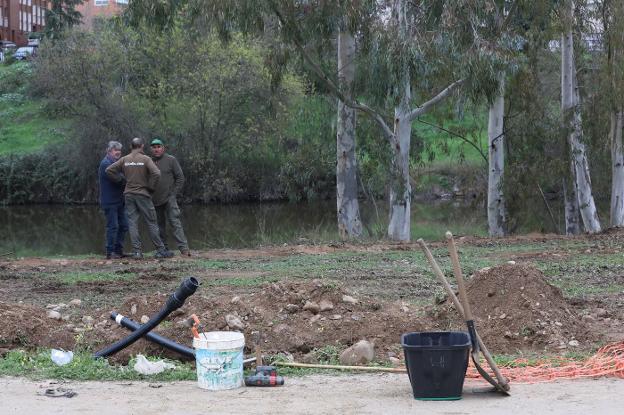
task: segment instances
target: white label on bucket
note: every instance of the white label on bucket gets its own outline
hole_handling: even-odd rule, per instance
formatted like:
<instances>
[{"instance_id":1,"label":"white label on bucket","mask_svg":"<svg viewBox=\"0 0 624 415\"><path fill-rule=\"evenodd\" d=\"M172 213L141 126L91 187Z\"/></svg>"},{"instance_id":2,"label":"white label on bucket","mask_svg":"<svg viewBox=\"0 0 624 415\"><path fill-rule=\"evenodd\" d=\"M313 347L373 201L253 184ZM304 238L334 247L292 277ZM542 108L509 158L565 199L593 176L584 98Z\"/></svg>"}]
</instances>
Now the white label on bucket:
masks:
<instances>
[{"instance_id":1,"label":"white label on bucket","mask_svg":"<svg viewBox=\"0 0 624 415\"><path fill-rule=\"evenodd\" d=\"M228 351L217 351L202 349L196 350L196 361L198 382L199 386L206 389L215 390L231 389L242 386L243 360L242 348Z\"/></svg>"}]
</instances>

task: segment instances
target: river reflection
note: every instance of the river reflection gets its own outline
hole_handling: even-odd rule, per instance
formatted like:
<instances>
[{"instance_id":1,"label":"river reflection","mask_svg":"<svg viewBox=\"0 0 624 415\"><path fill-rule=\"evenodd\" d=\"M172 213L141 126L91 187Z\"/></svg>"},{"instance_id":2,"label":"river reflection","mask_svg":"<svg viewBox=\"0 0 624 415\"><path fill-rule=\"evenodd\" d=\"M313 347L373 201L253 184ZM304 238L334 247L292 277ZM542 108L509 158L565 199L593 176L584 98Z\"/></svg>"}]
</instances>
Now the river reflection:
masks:
<instances>
[{"instance_id":1,"label":"river reflection","mask_svg":"<svg viewBox=\"0 0 624 415\"><path fill-rule=\"evenodd\" d=\"M192 205L182 206L182 219L191 249L218 248L237 248L306 241L326 241L338 239L336 228L335 201L324 201L298 204L288 203L276 203L225 205ZM0 254L11 252L18 256L98 254L104 252L104 218L98 206L32 205L0 207ZM412 204L414 237L428 237L427 231L442 235L447 227L465 233L484 233L485 221L480 209L448 202L441 204ZM375 233L383 234L386 212L379 212L381 223L377 222L377 214L373 208L362 205L362 215L367 223L377 223L368 227ZM141 231L146 252L154 250L143 225ZM126 239L126 250L130 251L129 238ZM170 241L169 247L175 247L175 243Z\"/></svg>"}]
</instances>

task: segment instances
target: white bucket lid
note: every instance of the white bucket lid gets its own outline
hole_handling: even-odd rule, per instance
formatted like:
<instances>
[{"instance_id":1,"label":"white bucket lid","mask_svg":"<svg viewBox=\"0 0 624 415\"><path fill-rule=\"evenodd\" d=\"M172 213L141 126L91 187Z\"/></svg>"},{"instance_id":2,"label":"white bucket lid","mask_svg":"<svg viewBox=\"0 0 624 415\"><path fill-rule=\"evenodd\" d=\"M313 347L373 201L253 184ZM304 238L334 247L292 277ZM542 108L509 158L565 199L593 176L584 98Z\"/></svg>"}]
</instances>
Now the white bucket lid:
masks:
<instances>
[{"instance_id":1,"label":"white bucket lid","mask_svg":"<svg viewBox=\"0 0 624 415\"><path fill-rule=\"evenodd\" d=\"M231 331L215 331L200 333L198 338L193 338L193 347L196 349L223 350L234 349L244 347L245 342L243 333Z\"/></svg>"}]
</instances>

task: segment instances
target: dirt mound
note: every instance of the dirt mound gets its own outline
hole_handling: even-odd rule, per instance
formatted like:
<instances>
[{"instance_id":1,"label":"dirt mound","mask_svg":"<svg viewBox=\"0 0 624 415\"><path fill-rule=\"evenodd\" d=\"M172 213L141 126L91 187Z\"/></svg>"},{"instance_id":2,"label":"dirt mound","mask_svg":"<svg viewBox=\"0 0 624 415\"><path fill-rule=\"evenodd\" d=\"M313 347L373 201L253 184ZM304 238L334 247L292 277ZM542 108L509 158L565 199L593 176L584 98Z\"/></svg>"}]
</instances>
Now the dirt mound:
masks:
<instances>
[{"instance_id":1,"label":"dirt mound","mask_svg":"<svg viewBox=\"0 0 624 415\"><path fill-rule=\"evenodd\" d=\"M298 280L266 284L246 293L237 288L235 293L227 294L226 288L212 289L208 283L187 300L186 304L167 318L153 331L190 347L192 339L188 321L191 314L197 314L204 325L203 331L230 330L226 318L238 320L246 339L246 354L254 351L254 339L259 337L263 352L269 354L283 352L292 353L298 360L314 349L341 350L364 338L375 343L377 359L386 360L390 351L401 357L400 335L410 331L465 330L465 326L449 303L421 308L349 293L337 284L318 281L304 282ZM477 322L477 327L489 349L496 353L510 354L519 351L557 350L562 348L586 350L600 340L600 335L590 331L558 289L550 285L539 270L526 265L505 265L477 272L468 286L468 294ZM110 308L67 307L60 310L65 322L47 318L45 309L29 305L0 302L0 352L15 348L51 347L72 349L76 347L75 339L80 338L80 346L96 351L128 335L129 331L116 325L109 317ZM159 311L171 294L167 292L128 297L114 310L140 323L142 316L151 316ZM129 357L140 353L180 358L177 354L145 340L141 340L110 359L114 362L126 363ZM161 285L171 278L164 272L151 277Z\"/></svg>"},{"instance_id":2,"label":"dirt mound","mask_svg":"<svg viewBox=\"0 0 624 415\"><path fill-rule=\"evenodd\" d=\"M0 356L5 354L8 351L15 348L28 348L47 347L62 348L71 350L75 343L73 335L68 331L63 322L51 319L46 316L46 310L33 306L29 305L0 302Z\"/></svg>"},{"instance_id":3,"label":"dirt mound","mask_svg":"<svg viewBox=\"0 0 624 415\"><path fill-rule=\"evenodd\" d=\"M543 348L552 350L575 347L597 337L590 334L588 329L564 297L559 289L549 284L542 273L534 267L525 265L504 265L489 269L485 269L475 274L467 289L468 296L476 319L478 329L488 347L497 352L513 353L518 350L537 349Z\"/></svg>"},{"instance_id":4,"label":"dirt mound","mask_svg":"<svg viewBox=\"0 0 624 415\"><path fill-rule=\"evenodd\" d=\"M388 350L400 354L400 335L406 332L424 330L426 325L422 317L417 317L415 312L400 303L381 303L371 298L358 297L355 305L342 299L346 292L334 285L327 285L320 282L304 283L285 282L264 285L258 292L233 296L206 297L198 293L188 299L183 308L173 313L167 322L161 324L155 331L184 345L191 346L191 331L185 323L191 314L196 313L204 326L202 331L227 330L226 315L232 315L238 318L244 326L247 353L252 352L254 347L253 339L259 337L253 332L259 332L263 353L289 352L299 357L313 349L334 346L341 350L363 338L375 342L378 358L386 359ZM151 316L159 310L167 299L167 293L129 298L117 311L137 321L144 315ZM99 343L111 342L128 334L127 330L107 324L86 335ZM163 354L163 350L160 346L141 340L118 356L115 360L122 361L137 353ZM330 309L316 313L303 309L310 301Z\"/></svg>"}]
</instances>

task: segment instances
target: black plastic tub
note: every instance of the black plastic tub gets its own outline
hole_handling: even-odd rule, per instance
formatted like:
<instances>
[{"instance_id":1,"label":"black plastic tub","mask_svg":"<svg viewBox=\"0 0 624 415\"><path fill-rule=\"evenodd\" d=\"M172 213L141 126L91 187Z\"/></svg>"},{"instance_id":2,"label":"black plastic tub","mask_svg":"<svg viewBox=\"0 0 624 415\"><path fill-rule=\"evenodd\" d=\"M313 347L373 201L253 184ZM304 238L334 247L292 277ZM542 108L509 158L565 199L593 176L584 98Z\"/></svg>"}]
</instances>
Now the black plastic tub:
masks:
<instances>
[{"instance_id":1,"label":"black plastic tub","mask_svg":"<svg viewBox=\"0 0 624 415\"><path fill-rule=\"evenodd\" d=\"M461 399L463 385L469 359L470 341L468 333L464 332L413 332L402 335L401 341L405 356L406 365L414 397L418 400L456 400Z\"/></svg>"}]
</instances>

